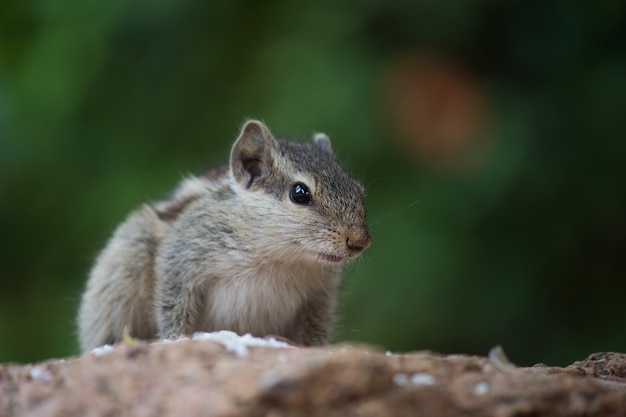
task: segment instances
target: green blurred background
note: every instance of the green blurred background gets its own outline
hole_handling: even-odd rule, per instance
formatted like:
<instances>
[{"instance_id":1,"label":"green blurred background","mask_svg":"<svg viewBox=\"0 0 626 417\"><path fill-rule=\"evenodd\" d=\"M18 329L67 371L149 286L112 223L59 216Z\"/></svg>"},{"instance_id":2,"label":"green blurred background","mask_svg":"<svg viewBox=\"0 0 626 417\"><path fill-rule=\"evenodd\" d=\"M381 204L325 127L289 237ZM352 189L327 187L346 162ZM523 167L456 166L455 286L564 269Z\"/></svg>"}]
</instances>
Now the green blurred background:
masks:
<instances>
[{"instance_id":1,"label":"green blurred background","mask_svg":"<svg viewBox=\"0 0 626 417\"><path fill-rule=\"evenodd\" d=\"M341 324L336 340L366 342L396 351L427 349L447 353L486 354L490 347L501 343L513 362L524 365L542 362L562 366L596 351L626 351L626 144L626 4L622 1L429 1L293 2L289 1L93 0L5 0L0 5L0 360L25 362L77 353L74 321L78 299L93 259L118 223L140 203L164 197L183 176L226 161L231 143L247 116L263 119L275 133L307 138L316 130L328 133L340 158L366 184L373 243L363 257L347 269Z\"/></svg>"}]
</instances>

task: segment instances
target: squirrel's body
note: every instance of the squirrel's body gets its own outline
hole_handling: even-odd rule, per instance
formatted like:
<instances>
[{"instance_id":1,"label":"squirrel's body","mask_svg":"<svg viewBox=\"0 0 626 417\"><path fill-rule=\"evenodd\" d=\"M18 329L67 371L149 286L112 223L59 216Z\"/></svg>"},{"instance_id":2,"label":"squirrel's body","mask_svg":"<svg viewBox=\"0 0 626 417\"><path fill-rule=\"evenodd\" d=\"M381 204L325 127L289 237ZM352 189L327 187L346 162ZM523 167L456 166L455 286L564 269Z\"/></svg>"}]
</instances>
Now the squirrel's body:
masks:
<instances>
[{"instance_id":1,"label":"squirrel's body","mask_svg":"<svg viewBox=\"0 0 626 417\"><path fill-rule=\"evenodd\" d=\"M333 325L343 262L359 255L369 244L370 239L365 217L362 187L335 160L327 136L318 134L310 143L275 140L262 123L251 121L246 124L231 153L230 165L184 181L170 199L151 205L144 205L119 226L107 246L99 256L90 275L79 313L80 346L85 350L121 340L125 326L133 337L144 339L169 338L201 331L229 330L261 336L270 334L284 337L305 345L319 345L327 342Z\"/></svg>"}]
</instances>

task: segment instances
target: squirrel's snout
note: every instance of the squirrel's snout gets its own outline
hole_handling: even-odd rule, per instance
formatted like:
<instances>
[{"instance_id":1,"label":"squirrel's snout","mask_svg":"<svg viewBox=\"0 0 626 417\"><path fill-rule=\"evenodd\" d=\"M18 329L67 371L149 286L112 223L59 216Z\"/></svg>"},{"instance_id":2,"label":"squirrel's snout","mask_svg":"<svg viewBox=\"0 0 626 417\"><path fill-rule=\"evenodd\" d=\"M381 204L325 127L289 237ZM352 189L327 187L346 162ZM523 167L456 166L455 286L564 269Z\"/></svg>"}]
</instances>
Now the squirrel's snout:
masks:
<instances>
[{"instance_id":1,"label":"squirrel's snout","mask_svg":"<svg viewBox=\"0 0 626 417\"><path fill-rule=\"evenodd\" d=\"M364 251L370 244L371 239L369 231L367 228L350 231L346 240L346 246L353 256L357 255Z\"/></svg>"}]
</instances>

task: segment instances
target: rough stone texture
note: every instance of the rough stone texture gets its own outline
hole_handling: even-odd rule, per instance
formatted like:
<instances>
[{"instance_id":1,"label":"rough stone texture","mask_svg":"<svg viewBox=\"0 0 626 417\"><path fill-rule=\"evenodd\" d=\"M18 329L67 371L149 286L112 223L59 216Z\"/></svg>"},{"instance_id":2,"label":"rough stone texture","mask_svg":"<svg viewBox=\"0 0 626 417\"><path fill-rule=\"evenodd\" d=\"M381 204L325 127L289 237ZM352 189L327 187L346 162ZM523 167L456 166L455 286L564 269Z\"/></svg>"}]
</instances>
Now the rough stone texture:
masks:
<instances>
[{"instance_id":1,"label":"rough stone texture","mask_svg":"<svg viewBox=\"0 0 626 417\"><path fill-rule=\"evenodd\" d=\"M443 356L426 352L388 355L365 347L335 346L328 348L251 348L248 355L239 357L215 342L186 340L175 343L117 347L99 356L91 353L81 357L29 365L0 365L0 416L254 416L518 416L626 416L626 353L596 353L565 368L538 365L528 368L516 368L493 359L461 355Z\"/></svg>"}]
</instances>

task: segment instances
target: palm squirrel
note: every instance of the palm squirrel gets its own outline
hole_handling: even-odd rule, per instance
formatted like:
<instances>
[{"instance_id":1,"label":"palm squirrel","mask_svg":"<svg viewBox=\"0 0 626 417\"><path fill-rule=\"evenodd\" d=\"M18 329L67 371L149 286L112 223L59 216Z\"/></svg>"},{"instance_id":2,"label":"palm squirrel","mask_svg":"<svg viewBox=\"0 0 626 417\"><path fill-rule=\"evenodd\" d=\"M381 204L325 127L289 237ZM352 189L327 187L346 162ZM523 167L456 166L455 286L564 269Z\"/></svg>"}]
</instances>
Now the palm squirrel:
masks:
<instances>
[{"instance_id":1,"label":"palm squirrel","mask_svg":"<svg viewBox=\"0 0 626 417\"><path fill-rule=\"evenodd\" d=\"M265 125L252 119L245 123L231 150L229 165L184 180L170 199L150 205L146 204L131 214L118 228L95 262L82 297L78 319L80 345L84 351L121 341L125 327L131 336L141 339L172 338L198 331L230 330L259 336L272 335L281 336L303 345L321 345L328 342L334 322L342 268L344 262L358 257L370 244L364 201L364 188L335 159L328 136L316 133L312 142L301 142L275 138Z\"/></svg>"}]
</instances>

